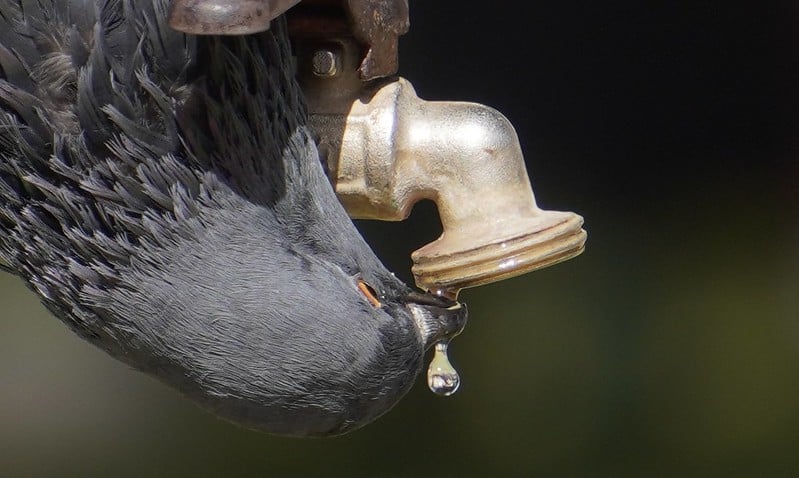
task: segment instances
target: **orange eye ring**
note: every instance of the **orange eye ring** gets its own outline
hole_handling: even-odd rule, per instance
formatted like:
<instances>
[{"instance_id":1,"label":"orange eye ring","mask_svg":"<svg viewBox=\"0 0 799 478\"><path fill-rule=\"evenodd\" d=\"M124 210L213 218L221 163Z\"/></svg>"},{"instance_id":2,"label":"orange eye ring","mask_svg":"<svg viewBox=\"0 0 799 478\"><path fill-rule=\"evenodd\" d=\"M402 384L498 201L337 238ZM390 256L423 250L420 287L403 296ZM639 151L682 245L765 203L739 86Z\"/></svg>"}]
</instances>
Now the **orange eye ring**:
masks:
<instances>
[{"instance_id":1,"label":"orange eye ring","mask_svg":"<svg viewBox=\"0 0 799 478\"><path fill-rule=\"evenodd\" d=\"M381 308L382 306L381 302L380 302L374 289L368 284L362 280L359 280L357 286L361 292L373 307L377 308Z\"/></svg>"}]
</instances>

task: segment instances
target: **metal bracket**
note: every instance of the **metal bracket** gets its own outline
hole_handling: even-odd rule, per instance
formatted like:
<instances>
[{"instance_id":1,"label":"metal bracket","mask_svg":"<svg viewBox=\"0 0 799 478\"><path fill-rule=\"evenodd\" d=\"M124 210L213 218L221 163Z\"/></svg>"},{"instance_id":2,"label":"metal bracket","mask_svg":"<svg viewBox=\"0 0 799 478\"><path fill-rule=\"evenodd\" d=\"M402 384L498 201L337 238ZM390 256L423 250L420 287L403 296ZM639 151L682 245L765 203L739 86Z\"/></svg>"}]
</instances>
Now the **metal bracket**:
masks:
<instances>
[{"instance_id":1,"label":"metal bracket","mask_svg":"<svg viewBox=\"0 0 799 478\"><path fill-rule=\"evenodd\" d=\"M300 0L172 0L169 11L169 25L176 30L197 35L239 35L255 33L268 29L271 21L280 15L287 12L292 37L302 38L328 39L345 36L352 37L360 44L362 51L358 71L362 80L366 81L395 74L398 68L398 37L409 30L408 0L305 0L295 9Z\"/></svg>"}]
</instances>

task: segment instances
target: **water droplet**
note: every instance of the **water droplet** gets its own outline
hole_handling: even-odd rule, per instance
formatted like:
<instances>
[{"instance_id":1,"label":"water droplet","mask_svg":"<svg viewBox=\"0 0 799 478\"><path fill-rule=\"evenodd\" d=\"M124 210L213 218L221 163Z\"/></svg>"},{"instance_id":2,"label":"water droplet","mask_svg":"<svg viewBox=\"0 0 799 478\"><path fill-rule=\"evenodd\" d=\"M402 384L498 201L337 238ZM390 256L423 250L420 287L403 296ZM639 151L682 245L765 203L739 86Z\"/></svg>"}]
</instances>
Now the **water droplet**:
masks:
<instances>
[{"instance_id":1,"label":"water droplet","mask_svg":"<svg viewBox=\"0 0 799 478\"><path fill-rule=\"evenodd\" d=\"M434 354L428 369L427 376L428 386L432 392L438 395L445 396L449 396L455 393L459 387L460 383L460 378L457 372L449 361L447 351L450 340L442 340L435 344Z\"/></svg>"}]
</instances>

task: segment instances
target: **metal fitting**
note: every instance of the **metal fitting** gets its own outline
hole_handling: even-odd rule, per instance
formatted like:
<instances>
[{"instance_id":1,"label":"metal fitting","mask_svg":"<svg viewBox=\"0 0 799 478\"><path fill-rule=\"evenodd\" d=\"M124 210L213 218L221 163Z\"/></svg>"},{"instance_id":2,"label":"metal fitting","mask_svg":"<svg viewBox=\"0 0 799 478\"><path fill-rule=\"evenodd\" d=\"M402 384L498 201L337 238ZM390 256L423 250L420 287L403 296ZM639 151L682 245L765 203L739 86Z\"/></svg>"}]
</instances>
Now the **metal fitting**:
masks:
<instances>
[{"instance_id":1,"label":"metal fitting","mask_svg":"<svg viewBox=\"0 0 799 478\"><path fill-rule=\"evenodd\" d=\"M333 49L321 49L314 52L312 59L312 66L314 75L321 77L331 77L337 75L340 68L340 60L339 53Z\"/></svg>"},{"instance_id":2,"label":"metal fitting","mask_svg":"<svg viewBox=\"0 0 799 478\"><path fill-rule=\"evenodd\" d=\"M494 109L479 104L459 102L429 102L419 99L409 81L400 78L366 92L352 104L341 129L329 118L316 118L317 126L327 124L332 135L341 130L341 142L328 142L327 160L330 178L341 201L352 217L387 220L404 220L415 202L428 198L436 203L444 229L441 238L412 253L416 283L423 289L453 290L480 285L518 275L568 259L582 252L587 234L581 229L582 217L570 212L543 211L537 207L515 130L506 118Z\"/></svg>"}]
</instances>

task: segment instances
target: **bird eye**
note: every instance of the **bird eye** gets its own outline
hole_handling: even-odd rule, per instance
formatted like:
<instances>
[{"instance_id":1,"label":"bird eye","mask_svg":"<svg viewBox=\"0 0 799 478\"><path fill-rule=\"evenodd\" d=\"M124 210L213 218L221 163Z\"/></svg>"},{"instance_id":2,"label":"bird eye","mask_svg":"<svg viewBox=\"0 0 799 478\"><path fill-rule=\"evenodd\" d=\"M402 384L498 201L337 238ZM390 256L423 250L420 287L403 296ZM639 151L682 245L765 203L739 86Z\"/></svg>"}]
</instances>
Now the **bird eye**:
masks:
<instances>
[{"instance_id":1,"label":"bird eye","mask_svg":"<svg viewBox=\"0 0 799 478\"><path fill-rule=\"evenodd\" d=\"M370 304L376 308L382 307L381 303L377 297L375 290L368 284L362 280L359 280L357 286L361 292L370 303Z\"/></svg>"}]
</instances>

